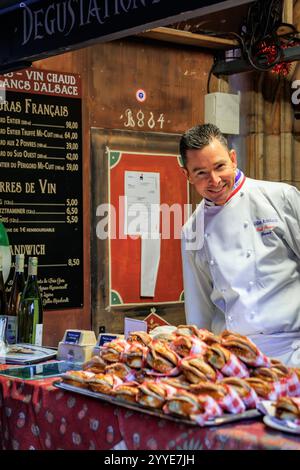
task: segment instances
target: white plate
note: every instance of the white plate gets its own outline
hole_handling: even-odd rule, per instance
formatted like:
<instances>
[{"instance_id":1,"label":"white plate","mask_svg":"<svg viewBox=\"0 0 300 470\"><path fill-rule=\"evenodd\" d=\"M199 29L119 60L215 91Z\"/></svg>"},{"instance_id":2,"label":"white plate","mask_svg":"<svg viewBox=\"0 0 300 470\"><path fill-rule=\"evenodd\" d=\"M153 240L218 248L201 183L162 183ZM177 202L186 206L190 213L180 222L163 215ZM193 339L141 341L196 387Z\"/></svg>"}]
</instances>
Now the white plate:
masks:
<instances>
[{"instance_id":1,"label":"white plate","mask_svg":"<svg viewBox=\"0 0 300 470\"><path fill-rule=\"evenodd\" d=\"M269 415L265 415L263 419L264 423L268 426L274 429L286 432L300 435L300 426L291 427L291 425L286 424L285 421L281 420Z\"/></svg>"}]
</instances>

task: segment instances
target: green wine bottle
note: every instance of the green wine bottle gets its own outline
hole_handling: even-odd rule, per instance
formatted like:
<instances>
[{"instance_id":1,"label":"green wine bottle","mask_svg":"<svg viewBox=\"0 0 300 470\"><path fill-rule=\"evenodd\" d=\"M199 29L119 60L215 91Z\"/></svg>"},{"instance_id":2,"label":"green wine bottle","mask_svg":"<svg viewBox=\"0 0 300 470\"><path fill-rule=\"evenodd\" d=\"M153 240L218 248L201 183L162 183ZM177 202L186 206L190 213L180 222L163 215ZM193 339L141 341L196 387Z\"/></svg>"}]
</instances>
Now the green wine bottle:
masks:
<instances>
[{"instance_id":1,"label":"green wine bottle","mask_svg":"<svg viewBox=\"0 0 300 470\"><path fill-rule=\"evenodd\" d=\"M37 257L29 257L28 266L28 277L20 301L18 313L18 343L28 343L42 346L43 324L43 310L41 297L37 280L37 271L38 261Z\"/></svg>"},{"instance_id":2,"label":"green wine bottle","mask_svg":"<svg viewBox=\"0 0 300 470\"><path fill-rule=\"evenodd\" d=\"M7 334L6 339L9 344L14 344L17 340L17 323L19 306L21 295L23 291L25 286L24 267L24 254L17 254L15 258L15 270L9 299L7 312L8 316L7 327Z\"/></svg>"}]
</instances>

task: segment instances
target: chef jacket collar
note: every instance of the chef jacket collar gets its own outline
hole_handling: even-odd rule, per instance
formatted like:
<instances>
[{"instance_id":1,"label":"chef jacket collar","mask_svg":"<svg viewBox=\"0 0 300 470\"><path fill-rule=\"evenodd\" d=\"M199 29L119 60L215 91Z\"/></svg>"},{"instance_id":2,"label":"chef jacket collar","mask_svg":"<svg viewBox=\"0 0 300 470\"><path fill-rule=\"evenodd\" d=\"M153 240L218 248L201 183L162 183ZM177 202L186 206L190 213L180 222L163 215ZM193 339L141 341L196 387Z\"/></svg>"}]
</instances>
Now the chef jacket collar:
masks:
<instances>
[{"instance_id":1,"label":"chef jacket collar","mask_svg":"<svg viewBox=\"0 0 300 470\"><path fill-rule=\"evenodd\" d=\"M184 240L185 244L185 250L190 251L200 250L203 246L204 242L204 209L206 208L209 210L210 207L224 207L222 206L216 206L215 204L211 205L212 204L207 205L207 202L204 198L199 204L193 214L186 223L183 227ZM233 195L237 193L245 182L245 176L241 170L237 170L235 181L232 191L227 200L225 204L230 200Z\"/></svg>"}]
</instances>

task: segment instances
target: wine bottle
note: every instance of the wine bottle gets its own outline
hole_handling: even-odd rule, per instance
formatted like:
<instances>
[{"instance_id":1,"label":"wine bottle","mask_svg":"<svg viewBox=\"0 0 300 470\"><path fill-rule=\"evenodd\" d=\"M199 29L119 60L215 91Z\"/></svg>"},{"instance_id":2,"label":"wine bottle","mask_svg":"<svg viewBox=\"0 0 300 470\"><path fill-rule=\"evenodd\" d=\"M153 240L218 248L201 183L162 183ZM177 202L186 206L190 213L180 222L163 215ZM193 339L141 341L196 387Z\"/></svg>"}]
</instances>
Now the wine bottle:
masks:
<instances>
[{"instance_id":1,"label":"wine bottle","mask_svg":"<svg viewBox=\"0 0 300 470\"><path fill-rule=\"evenodd\" d=\"M38 261L37 257L29 257L28 266L28 277L23 291L21 296L18 313L18 343L28 343L42 346L43 312L42 302L37 279L37 271Z\"/></svg>"},{"instance_id":2,"label":"wine bottle","mask_svg":"<svg viewBox=\"0 0 300 470\"><path fill-rule=\"evenodd\" d=\"M5 318L6 320L6 330L7 332L7 299L3 275L2 264L2 255L0 252L0 318ZM6 337L6 332L5 334Z\"/></svg>"},{"instance_id":3,"label":"wine bottle","mask_svg":"<svg viewBox=\"0 0 300 470\"><path fill-rule=\"evenodd\" d=\"M11 264L11 251L10 249L8 236L5 228L1 220L0 221L0 253L2 257L2 269L4 281L4 283L6 283L9 276Z\"/></svg>"},{"instance_id":4,"label":"wine bottle","mask_svg":"<svg viewBox=\"0 0 300 470\"><path fill-rule=\"evenodd\" d=\"M17 340L17 334L18 312L21 295L23 291L25 286L24 269L24 254L17 254L15 258L15 271L11 291L8 303L8 307L7 312L8 316L7 327L7 332L6 339L9 344L14 344Z\"/></svg>"}]
</instances>

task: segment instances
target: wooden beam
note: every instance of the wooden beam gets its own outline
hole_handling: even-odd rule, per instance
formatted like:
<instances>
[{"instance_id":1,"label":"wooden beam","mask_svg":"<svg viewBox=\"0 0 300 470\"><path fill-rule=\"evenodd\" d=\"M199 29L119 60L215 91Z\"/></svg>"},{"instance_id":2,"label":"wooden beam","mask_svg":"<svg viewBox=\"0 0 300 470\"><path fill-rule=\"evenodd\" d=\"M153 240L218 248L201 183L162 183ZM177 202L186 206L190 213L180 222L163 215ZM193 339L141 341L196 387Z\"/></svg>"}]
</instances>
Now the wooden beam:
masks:
<instances>
[{"instance_id":1,"label":"wooden beam","mask_svg":"<svg viewBox=\"0 0 300 470\"><path fill-rule=\"evenodd\" d=\"M293 0L284 0L282 17L282 21L285 23L293 24Z\"/></svg>"},{"instance_id":2,"label":"wooden beam","mask_svg":"<svg viewBox=\"0 0 300 470\"><path fill-rule=\"evenodd\" d=\"M192 33L187 31L179 30L172 28L163 27L159 27L154 29L143 32L137 35L140 36L152 39L175 43L178 44L188 45L207 48L216 49L230 49L239 46L238 41L219 37Z\"/></svg>"}]
</instances>

